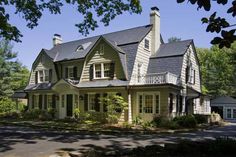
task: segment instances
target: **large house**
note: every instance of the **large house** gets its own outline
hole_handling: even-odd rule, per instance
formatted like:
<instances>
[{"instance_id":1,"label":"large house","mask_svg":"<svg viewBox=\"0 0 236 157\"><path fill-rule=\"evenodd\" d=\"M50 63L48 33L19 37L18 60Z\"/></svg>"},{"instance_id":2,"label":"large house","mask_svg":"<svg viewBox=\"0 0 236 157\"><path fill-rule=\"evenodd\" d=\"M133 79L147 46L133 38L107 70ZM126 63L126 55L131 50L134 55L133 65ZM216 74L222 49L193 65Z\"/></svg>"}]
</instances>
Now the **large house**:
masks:
<instances>
[{"instance_id":1,"label":"large house","mask_svg":"<svg viewBox=\"0 0 236 157\"><path fill-rule=\"evenodd\" d=\"M33 63L29 83L25 90L28 94L30 109L36 108L45 109L51 107L56 109L58 118L64 118L73 115L74 108L79 108L82 113L91 110L98 112L106 112L106 107L99 103L99 97L103 97L114 93L122 96L128 102L128 110L124 112L122 119L129 122L137 116L141 116L145 120L152 120L153 117L159 115L170 117L174 117L179 115L195 113L206 113L207 111L200 111L202 107L201 98L201 84L199 64L193 40L187 40L170 43L164 43L160 31L160 14L158 7L152 7L150 15L150 24L143 26L101 35L63 43L60 35L55 34L53 40L53 47L49 50L43 48Z\"/></svg>"}]
</instances>

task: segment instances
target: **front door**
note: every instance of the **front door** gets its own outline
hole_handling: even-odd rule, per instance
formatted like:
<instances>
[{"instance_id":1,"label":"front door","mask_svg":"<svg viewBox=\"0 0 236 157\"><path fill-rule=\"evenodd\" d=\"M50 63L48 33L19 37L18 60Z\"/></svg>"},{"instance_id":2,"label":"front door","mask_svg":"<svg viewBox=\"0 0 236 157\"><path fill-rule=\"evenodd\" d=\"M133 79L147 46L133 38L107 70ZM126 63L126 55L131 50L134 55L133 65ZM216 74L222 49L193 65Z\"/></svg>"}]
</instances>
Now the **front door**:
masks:
<instances>
[{"instance_id":1,"label":"front door","mask_svg":"<svg viewBox=\"0 0 236 157\"><path fill-rule=\"evenodd\" d=\"M68 94L67 97L67 103L66 107L67 111L67 117L71 117L73 112L73 95L72 94Z\"/></svg>"}]
</instances>

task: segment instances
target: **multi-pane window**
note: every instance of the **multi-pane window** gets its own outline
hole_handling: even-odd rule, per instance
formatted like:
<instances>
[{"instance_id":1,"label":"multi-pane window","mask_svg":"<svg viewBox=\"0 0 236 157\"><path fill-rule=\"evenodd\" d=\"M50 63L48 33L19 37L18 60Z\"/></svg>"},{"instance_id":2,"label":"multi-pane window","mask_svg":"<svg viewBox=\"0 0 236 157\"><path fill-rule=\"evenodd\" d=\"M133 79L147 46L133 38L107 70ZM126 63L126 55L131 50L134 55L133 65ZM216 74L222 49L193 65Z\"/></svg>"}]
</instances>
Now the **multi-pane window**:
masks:
<instances>
[{"instance_id":1,"label":"multi-pane window","mask_svg":"<svg viewBox=\"0 0 236 157\"><path fill-rule=\"evenodd\" d=\"M139 95L139 113L142 113L143 105L142 107L143 101L143 96L141 95Z\"/></svg>"},{"instance_id":2,"label":"multi-pane window","mask_svg":"<svg viewBox=\"0 0 236 157\"><path fill-rule=\"evenodd\" d=\"M191 61L188 67L187 66L188 72L187 70L188 74L188 78L187 78L189 83L194 84L195 82L195 69L194 69L192 64Z\"/></svg>"},{"instance_id":3,"label":"multi-pane window","mask_svg":"<svg viewBox=\"0 0 236 157\"><path fill-rule=\"evenodd\" d=\"M99 64L94 64L93 69L94 67L93 71L94 69L94 78L96 79L103 78L107 78L111 77L111 68L113 64L111 63L97 63Z\"/></svg>"},{"instance_id":4,"label":"multi-pane window","mask_svg":"<svg viewBox=\"0 0 236 157\"><path fill-rule=\"evenodd\" d=\"M110 63L105 63L103 64L104 66L104 77L110 77Z\"/></svg>"},{"instance_id":5,"label":"multi-pane window","mask_svg":"<svg viewBox=\"0 0 236 157\"><path fill-rule=\"evenodd\" d=\"M149 50L150 45L149 47L149 41L150 40L146 39L144 41L144 47Z\"/></svg>"},{"instance_id":6,"label":"multi-pane window","mask_svg":"<svg viewBox=\"0 0 236 157\"><path fill-rule=\"evenodd\" d=\"M138 94L138 101L139 109L139 113L155 113L160 114L160 99L159 94L155 93L152 93L148 92L146 93Z\"/></svg>"},{"instance_id":7,"label":"multi-pane window","mask_svg":"<svg viewBox=\"0 0 236 157\"><path fill-rule=\"evenodd\" d=\"M61 107L64 108L65 100L65 95L62 95L61 100Z\"/></svg>"},{"instance_id":8,"label":"multi-pane window","mask_svg":"<svg viewBox=\"0 0 236 157\"><path fill-rule=\"evenodd\" d=\"M44 77L46 78L44 78L46 82L49 81L49 70L44 70Z\"/></svg>"},{"instance_id":9,"label":"multi-pane window","mask_svg":"<svg viewBox=\"0 0 236 157\"><path fill-rule=\"evenodd\" d=\"M236 116L236 109L233 109L233 117L235 120Z\"/></svg>"},{"instance_id":10,"label":"multi-pane window","mask_svg":"<svg viewBox=\"0 0 236 157\"><path fill-rule=\"evenodd\" d=\"M73 78L74 76L74 71L73 67L68 67L68 78Z\"/></svg>"},{"instance_id":11,"label":"multi-pane window","mask_svg":"<svg viewBox=\"0 0 236 157\"><path fill-rule=\"evenodd\" d=\"M43 70L40 70L39 73L39 80L40 84L42 82L44 82L44 74Z\"/></svg>"},{"instance_id":12,"label":"multi-pane window","mask_svg":"<svg viewBox=\"0 0 236 157\"><path fill-rule=\"evenodd\" d=\"M38 81L39 83L48 82L49 80L49 70L39 70L38 73Z\"/></svg>"},{"instance_id":13,"label":"multi-pane window","mask_svg":"<svg viewBox=\"0 0 236 157\"><path fill-rule=\"evenodd\" d=\"M89 110L95 110L95 94L89 94Z\"/></svg>"},{"instance_id":14,"label":"multi-pane window","mask_svg":"<svg viewBox=\"0 0 236 157\"><path fill-rule=\"evenodd\" d=\"M95 78L101 78L102 74L101 76L102 71L101 64L95 64L94 68L95 67L94 71L95 69Z\"/></svg>"},{"instance_id":15,"label":"multi-pane window","mask_svg":"<svg viewBox=\"0 0 236 157\"><path fill-rule=\"evenodd\" d=\"M142 68L142 64L140 63L138 63L137 72L138 77L137 75L138 79L138 82L141 82L141 78Z\"/></svg>"},{"instance_id":16,"label":"multi-pane window","mask_svg":"<svg viewBox=\"0 0 236 157\"><path fill-rule=\"evenodd\" d=\"M153 95L145 95L145 99L144 103L145 101L144 105L145 107L144 108L144 112L147 113L153 113Z\"/></svg>"},{"instance_id":17,"label":"multi-pane window","mask_svg":"<svg viewBox=\"0 0 236 157\"><path fill-rule=\"evenodd\" d=\"M48 105L51 109L52 107L52 95L48 95Z\"/></svg>"}]
</instances>

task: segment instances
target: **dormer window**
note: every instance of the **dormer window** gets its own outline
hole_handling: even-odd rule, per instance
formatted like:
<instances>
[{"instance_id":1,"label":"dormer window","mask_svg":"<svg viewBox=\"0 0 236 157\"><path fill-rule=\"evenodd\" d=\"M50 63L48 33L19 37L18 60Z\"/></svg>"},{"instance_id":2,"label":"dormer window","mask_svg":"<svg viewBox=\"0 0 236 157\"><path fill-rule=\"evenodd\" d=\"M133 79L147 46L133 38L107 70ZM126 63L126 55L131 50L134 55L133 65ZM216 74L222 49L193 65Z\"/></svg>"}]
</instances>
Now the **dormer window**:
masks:
<instances>
[{"instance_id":1,"label":"dormer window","mask_svg":"<svg viewBox=\"0 0 236 157\"><path fill-rule=\"evenodd\" d=\"M145 39L144 42L144 48L148 50L149 50L150 44L149 46L150 43L148 39Z\"/></svg>"},{"instance_id":2,"label":"dormer window","mask_svg":"<svg viewBox=\"0 0 236 157\"><path fill-rule=\"evenodd\" d=\"M76 52L84 50L84 47L81 45L79 45L76 50Z\"/></svg>"},{"instance_id":3,"label":"dormer window","mask_svg":"<svg viewBox=\"0 0 236 157\"><path fill-rule=\"evenodd\" d=\"M114 76L114 63L95 63L97 64L93 64L93 77L94 79L98 79L113 78Z\"/></svg>"},{"instance_id":4,"label":"dormer window","mask_svg":"<svg viewBox=\"0 0 236 157\"><path fill-rule=\"evenodd\" d=\"M67 68L66 66L65 73L65 78L72 79L77 79L77 67L75 66L68 66Z\"/></svg>"},{"instance_id":5,"label":"dormer window","mask_svg":"<svg viewBox=\"0 0 236 157\"><path fill-rule=\"evenodd\" d=\"M36 72L38 75L38 79L37 77L36 83L39 82L37 83L49 82L50 80L50 76L51 78L50 74L51 76L50 71L52 73L51 69L49 70L45 69L47 70L40 70Z\"/></svg>"}]
</instances>

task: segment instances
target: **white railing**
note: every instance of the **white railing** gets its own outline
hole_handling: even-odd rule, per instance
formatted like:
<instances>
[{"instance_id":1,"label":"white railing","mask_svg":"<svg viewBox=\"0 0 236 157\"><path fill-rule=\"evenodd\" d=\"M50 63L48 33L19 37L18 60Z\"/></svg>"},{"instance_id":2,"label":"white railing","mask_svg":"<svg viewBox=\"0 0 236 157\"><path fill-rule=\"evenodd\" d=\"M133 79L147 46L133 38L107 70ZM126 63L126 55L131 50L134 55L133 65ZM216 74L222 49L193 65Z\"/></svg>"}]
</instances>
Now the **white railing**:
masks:
<instances>
[{"instance_id":1,"label":"white railing","mask_svg":"<svg viewBox=\"0 0 236 157\"><path fill-rule=\"evenodd\" d=\"M149 74L138 76L134 76L135 82L134 84L139 84L137 85L144 84L171 84L178 85L179 83L179 81L178 76L169 72L164 72L166 73L155 73Z\"/></svg>"}]
</instances>

